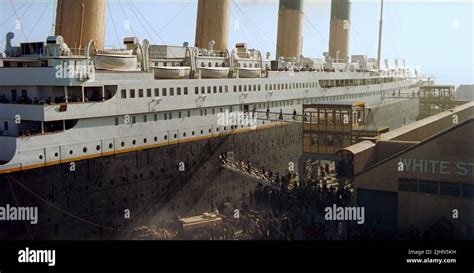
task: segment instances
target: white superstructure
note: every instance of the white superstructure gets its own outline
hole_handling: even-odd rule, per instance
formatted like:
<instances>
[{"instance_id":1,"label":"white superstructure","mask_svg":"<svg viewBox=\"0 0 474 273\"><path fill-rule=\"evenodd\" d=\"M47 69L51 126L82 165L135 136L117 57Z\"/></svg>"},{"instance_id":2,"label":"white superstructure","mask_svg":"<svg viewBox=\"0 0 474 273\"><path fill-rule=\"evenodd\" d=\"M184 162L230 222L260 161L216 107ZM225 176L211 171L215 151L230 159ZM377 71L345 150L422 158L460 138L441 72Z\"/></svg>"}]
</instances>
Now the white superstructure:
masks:
<instances>
[{"instance_id":1,"label":"white superstructure","mask_svg":"<svg viewBox=\"0 0 474 273\"><path fill-rule=\"evenodd\" d=\"M228 125L218 123L220 113L241 111L245 112L264 111L301 114L302 104L307 103L364 101L368 107L376 107L383 102L386 93L400 92L411 94L418 91L418 79L411 71L402 67L382 72L368 69L372 65L359 55L352 58L352 63L334 63L328 58L323 62L307 60L302 66L282 59L273 62L268 54L263 57L258 50L247 49L246 44L237 44L235 49L228 51L213 50L211 42L208 49L192 48L185 44L181 46L163 46L149 45L146 39L141 45L136 38L125 40L126 50L95 50L92 40L81 55L73 55L59 35L48 38L46 43L25 43L18 47L7 47L6 57L0 58L0 173L12 172L103 156L215 137L224 134L233 134L255 129L247 124ZM275 122L258 120L257 129L274 126ZM6 38L9 45L14 36L10 35Z\"/></svg>"}]
</instances>

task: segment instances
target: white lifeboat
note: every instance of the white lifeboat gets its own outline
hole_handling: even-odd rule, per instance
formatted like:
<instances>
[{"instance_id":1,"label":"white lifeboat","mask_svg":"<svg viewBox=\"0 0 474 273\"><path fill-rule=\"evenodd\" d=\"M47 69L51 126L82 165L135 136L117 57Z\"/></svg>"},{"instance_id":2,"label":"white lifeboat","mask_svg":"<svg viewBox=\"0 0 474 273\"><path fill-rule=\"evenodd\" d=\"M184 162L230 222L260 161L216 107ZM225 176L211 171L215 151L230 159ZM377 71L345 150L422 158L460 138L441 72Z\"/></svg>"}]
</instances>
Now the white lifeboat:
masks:
<instances>
[{"instance_id":1,"label":"white lifeboat","mask_svg":"<svg viewBox=\"0 0 474 273\"><path fill-rule=\"evenodd\" d=\"M132 50L119 51L111 50L100 50L95 56L95 65L96 69L103 70L110 70L127 71L131 71L139 69L137 65L138 63L137 56L132 54Z\"/></svg>"},{"instance_id":2,"label":"white lifeboat","mask_svg":"<svg viewBox=\"0 0 474 273\"><path fill-rule=\"evenodd\" d=\"M227 78L229 74L230 68L228 67L202 67L198 68L201 74L201 78Z\"/></svg>"},{"instance_id":3,"label":"white lifeboat","mask_svg":"<svg viewBox=\"0 0 474 273\"><path fill-rule=\"evenodd\" d=\"M246 68L238 67L236 69L239 76L239 78L253 78L260 77L261 71L261 69L259 68Z\"/></svg>"},{"instance_id":4,"label":"white lifeboat","mask_svg":"<svg viewBox=\"0 0 474 273\"><path fill-rule=\"evenodd\" d=\"M165 66L155 66L157 67L153 67L154 73L154 77L157 79L176 79L189 78L191 68L188 66L182 66L184 67L178 66L171 67Z\"/></svg>"}]
</instances>

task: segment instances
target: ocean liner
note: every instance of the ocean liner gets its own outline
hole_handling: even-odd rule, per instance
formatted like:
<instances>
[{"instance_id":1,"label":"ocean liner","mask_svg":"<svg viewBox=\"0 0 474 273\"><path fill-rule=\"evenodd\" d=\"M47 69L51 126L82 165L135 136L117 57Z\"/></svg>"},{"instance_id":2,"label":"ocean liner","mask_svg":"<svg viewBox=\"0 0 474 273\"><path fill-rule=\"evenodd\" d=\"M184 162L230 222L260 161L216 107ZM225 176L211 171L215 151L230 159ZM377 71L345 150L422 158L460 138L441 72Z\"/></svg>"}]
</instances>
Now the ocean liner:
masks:
<instances>
[{"instance_id":1,"label":"ocean liner","mask_svg":"<svg viewBox=\"0 0 474 273\"><path fill-rule=\"evenodd\" d=\"M404 65L382 69L380 63L380 48L377 59L361 55L348 56L350 9L349 1L332 0L329 51L321 58L308 58L301 55L303 1L280 0L276 58L240 43L228 50L227 37L230 1L199 0L195 47L185 43L181 46L155 45L135 37L125 37L123 49L104 49L106 1L97 0L57 0L55 34L42 42L25 42L15 47L13 33L7 33L5 54L0 61L0 206L39 207L39 220L37 224L19 221L4 221L0 224L1 238L52 239L77 239L118 238L123 231L146 217L169 219L208 211L217 203L229 198L237 198L255 188L255 184L219 167L218 156L223 153L232 154L235 159L266 167L282 174L288 170L288 162L297 162L301 153L302 139L301 125L265 119L265 113L301 113L303 103L349 103L359 100L377 112L380 125L394 128L416 118L417 101L407 100L402 103L391 103L387 97L395 93L416 94L420 83L417 73ZM220 118L231 113L244 113L247 122L221 122ZM125 210L131 217L124 217ZM263 112L263 118L255 118Z\"/></svg>"}]
</instances>

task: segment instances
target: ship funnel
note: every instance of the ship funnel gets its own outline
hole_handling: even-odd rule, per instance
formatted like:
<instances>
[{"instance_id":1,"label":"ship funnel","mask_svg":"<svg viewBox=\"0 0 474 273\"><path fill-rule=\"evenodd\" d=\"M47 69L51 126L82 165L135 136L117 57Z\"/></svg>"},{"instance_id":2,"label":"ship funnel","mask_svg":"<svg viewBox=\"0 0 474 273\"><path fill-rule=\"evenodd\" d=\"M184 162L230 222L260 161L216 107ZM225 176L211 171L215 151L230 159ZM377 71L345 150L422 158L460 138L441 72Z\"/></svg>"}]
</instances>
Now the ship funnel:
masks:
<instances>
[{"instance_id":1,"label":"ship funnel","mask_svg":"<svg viewBox=\"0 0 474 273\"><path fill-rule=\"evenodd\" d=\"M332 0L331 5L330 37L329 38L329 54L332 59L336 62L346 62L349 55L349 40L350 18L350 0Z\"/></svg>"},{"instance_id":2,"label":"ship funnel","mask_svg":"<svg viewBox=\"0 0 474 273\"><path fill-rule=\"evenodd\" d=\"M90 40L95 40L95 47L99 49L103 49L104 45L106 8L107 0L58 0L57 5L56 16L55 35L59 35L63 37L66 44L71 48L74 53L78 53L80 48L85 48Z\"/></svg>"},{"instance_id":3,"label":"ship funnel","mask_svg":"<svg viewBox=\"0 0 474 273\"><path fill-rule=\"evenodd\" d=\"M201 48L207 48L211 40L215 41L213 48L217 50L223 50L228 49L228 30L229 22L230 0L198 0L198 5L196 31L195 46Z\"/></svg>"},{"instance_id":4,"label":"ship funnel","mask_svg":"<svg viewBox=\"0 0 474 273\"><path fill-rule=\"evenodd\" d=\"M277 60L281 57L292 59L293 58L300 58L302 48L303 14L303 0L279 0L278 25L277 43L276 54Z\"/></svg>"}]
</instances>

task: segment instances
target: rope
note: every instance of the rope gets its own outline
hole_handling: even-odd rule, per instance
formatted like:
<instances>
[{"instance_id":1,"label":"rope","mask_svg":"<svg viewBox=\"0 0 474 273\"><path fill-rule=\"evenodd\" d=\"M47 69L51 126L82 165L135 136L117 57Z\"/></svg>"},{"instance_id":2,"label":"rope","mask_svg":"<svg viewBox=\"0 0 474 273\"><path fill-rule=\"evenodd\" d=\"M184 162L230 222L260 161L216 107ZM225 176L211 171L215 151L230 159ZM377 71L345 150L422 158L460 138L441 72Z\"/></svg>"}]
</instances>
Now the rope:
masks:
<instances>
[{"instance_id":1,"label":"rope","mask_svg":"<svg viewBox=\"0 0 474 273\"><path fill-rule=\"evenodd\" d=\"M14 11L15 16L19 22L21 22L20 18L17 13L16 9L14 5L13 0L10 0L11 5ZM27 41L28 41L28 37L25 32L23 27L20 27L23 34L26 40Z\"/></svg>"},{"instance_id":2,"label":"rope","mask_svg":"<svg viewBox=\"0 0 474 273\"><path fill-rule=\"evenodd\" d=\"M12 193L13 198L17 207L19 207L19 206L15 193L13 189L10 180L9 182L9 186ZM31 240L35 240L34 239L25 221L21 221L24 223L25 227L25 228L27 232L30 237Z\"/></svg>"},{"instance_id":3,"label":"rope","mask_svg":"<svg viewBox=\"0 0 474 273\"><path fill-rule=\"evenodd\" d=\"M109 15L111 19L114 31L117 39L119 49L121 46L121 44L118 33L115 22L114 17L112 14L110 7L110 5L107 5L107 10L108 8Z\"/></svg>"},{"instance_id":4,"label":"rope","mask_svg":"<svg viewBox=\"0 0 474 273\"><path fill-rule=\"evenodd\" d=\"M38 18L34 24L32 28L28 34L29 37L37 26L38 26L39 22L43 16L48 7L49 7L50 3L49 1L47 4L40 14Z\"/></svg>"},{"instance_id":5,"label":"rope","mask_svg":"<svg viewBox=\"0 0 474 273\"><path fill-rule=\"evenodd\" d=\"M126 232L130 233L132 231L121 229L117 229L94 223L85 219L75 215L55 205L44 198L40 196L25 186L20 182L12 176L8 176L11 180L17 184L25 190L33 195L40 200L44 202L48 205L65 214L77 220L93 226L113 231Z\"/></svg>"}]
</instances>

